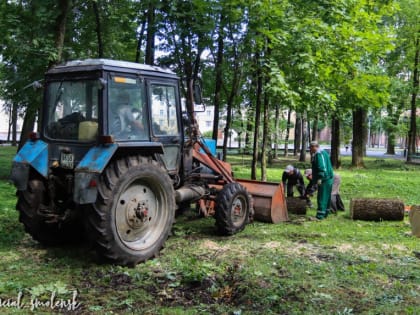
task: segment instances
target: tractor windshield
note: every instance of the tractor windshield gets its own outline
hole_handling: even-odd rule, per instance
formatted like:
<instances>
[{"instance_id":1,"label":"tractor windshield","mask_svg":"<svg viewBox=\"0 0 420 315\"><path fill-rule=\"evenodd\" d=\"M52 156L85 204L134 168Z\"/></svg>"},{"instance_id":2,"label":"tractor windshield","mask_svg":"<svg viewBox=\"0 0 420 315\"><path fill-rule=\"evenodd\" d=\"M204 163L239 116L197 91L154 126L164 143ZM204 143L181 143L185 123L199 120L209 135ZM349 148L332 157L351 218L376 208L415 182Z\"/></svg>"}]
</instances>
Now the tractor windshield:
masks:
<instances>
[{"instance_id":1,"label":"tractor windshield","mask_svg":"<svg viewBox=\"0 0 420 315\"><path fill-rule=\"evenodd\" d=\"M45 135L50 138L55 139L83 141L92 141L96 139L98 131L98 91L101 87L98 80L79 80L77 81L55 81L48 84L46 92L46 101L48 109L45 119Z\"/></svg>"}]
</instances>

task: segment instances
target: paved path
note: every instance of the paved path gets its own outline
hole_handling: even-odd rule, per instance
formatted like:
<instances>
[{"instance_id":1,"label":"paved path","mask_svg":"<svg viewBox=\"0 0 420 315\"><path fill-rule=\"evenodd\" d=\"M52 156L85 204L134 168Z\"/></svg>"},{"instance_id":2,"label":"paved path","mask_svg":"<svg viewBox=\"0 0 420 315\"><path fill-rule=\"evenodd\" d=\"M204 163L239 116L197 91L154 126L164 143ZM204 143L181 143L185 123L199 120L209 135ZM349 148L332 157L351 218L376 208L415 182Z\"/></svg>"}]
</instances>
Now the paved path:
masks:
<instances>
[{"instance_id":1,"label":"paved path","mask_svg":"<svg viewBox=\"0 0 420 315\"><path fill-rule=\"evenodd\" d=\"M369 148L366 152L366 156L368 157L387 158L404 160L406 159L403 155L403 151L397 149L395 155L389 155L385 154L387 149L383 148ZM346 152L345 148L341 148L339 153L343 156L351 156L351 151L349 148Z\"/></svg>"}]
</instances>

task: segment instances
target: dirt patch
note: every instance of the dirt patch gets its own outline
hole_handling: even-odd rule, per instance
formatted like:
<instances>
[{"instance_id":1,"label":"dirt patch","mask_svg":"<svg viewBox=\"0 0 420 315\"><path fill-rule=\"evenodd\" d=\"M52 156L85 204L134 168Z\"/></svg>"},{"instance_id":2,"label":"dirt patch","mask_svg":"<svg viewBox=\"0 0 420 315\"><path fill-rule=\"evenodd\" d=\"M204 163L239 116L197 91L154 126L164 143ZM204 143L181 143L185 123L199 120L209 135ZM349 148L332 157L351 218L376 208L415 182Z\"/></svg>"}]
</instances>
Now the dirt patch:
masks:
<instances>
[{"instance_id":1,"label":"dirt patch","mask_svg":"<svg viewBox=\"0 0 420 315\"><path fill-rule=\"evenodd\" d=\"M344 244L341 244L337 246L337 250L341 253L346 253L353 250L354 248L352 244L346 243L342 243Z\"/></svg>"},{"instance_id":2,"label":"dirt patch","mask_svg":"<svg viewBox=\"0 0 420 315\"><path fill-rule=\"evenodd\" d=\"M178 274L175 279L160 278L153 286L147 289L152 295L157 297L159 303L168 307L179 306L187 307L202 304L210 305L214 304L239 305L239 301L244 292L243 280L238 273L238 265L234 264L223 275L211 276L207 277L200 281L189 281Z\"/></svg>"},{"instance_id":3,"label":"dirt patch","mask_svg":"<svg viewBox=\"0 0 420 315\"><path fill-rule=\"evenodd\" d=\"M215 251L226 250L227 250L226 246L219 246L217 243L210 240L205 240L201 245L200 247L204 249L207 249Z\"/></svg>"},{"instance_id":4,"label":"dirt patch","mask_svg":"<svg viewBox=\"0 0 420 315\"><path fill-rule=\"evenodd\" d=\"M275 241L271 241L271 242L266 243L262 246L265 248L271 249L280 248L282 247L282 244L279 242Z\"/></svg>"},{"instance_id":5,"label":"dirt patch","mask_svg":"<svg viewBox=\"0 0 420 315\"><path fill-rule=\"evenodd\" d=\"M382 244L382 248L386 250L398 250L403 252L407 252L409 251L408 248L402 245L398 244L388 245L390 244Z\"/></svg>"},{"instance_id":6,"label":"dirt patch","mask_svg":"<svg viewBox=\"0 0 420 315\"><path fill-rule=\"evenodd\" d=\"M85 271L80 275L82 275L81 288L99 288L100 290L115 289L121 290L122 289L130 289L134 287L132 279L128 274L122 273L107 272L97 271L93 272Z\"/></svg>"}]
</instances>

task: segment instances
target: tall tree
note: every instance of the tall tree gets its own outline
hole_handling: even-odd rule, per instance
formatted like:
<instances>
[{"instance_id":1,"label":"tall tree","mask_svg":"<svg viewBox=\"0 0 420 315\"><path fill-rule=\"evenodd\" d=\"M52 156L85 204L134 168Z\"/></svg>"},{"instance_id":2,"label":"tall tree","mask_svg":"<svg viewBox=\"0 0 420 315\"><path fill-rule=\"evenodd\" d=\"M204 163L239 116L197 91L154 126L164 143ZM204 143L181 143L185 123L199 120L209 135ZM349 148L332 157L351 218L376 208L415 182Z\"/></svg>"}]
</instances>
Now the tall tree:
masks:
<instances>
[{"instance_id":1,"label":"tall tree","mask_svg":"<svg viewBox=\"0 0 420 315\"><path fill-rule=\"evenodd\" d=\"M99 10L100 10L97 1L93 1L92 3L93 13L94 11L95 21L96 25L95 30L97 38L97 44L98 42L97 49L98 52L97 57L99 58L103 58L104 56L104 52L102 36L102 27L101 18Z\"/></svg>"},{"instance_id":2,"label":"tall tree","mask_svg":"<svg viewBox=\"0 0 420 315\"><path fill-rule=\"evenodd\" d=\"M261 108L263 93L263 74L261 66L260 48L257 47L255 54L256 81L255 108L254 132L253 149L253 155L251 167L251 179L256 180L257 178L257 166L259 151L259 146L260 124Z\"/></svg>"},{"instance_id":3,"label":"tall tree","mask_svg":"<svg viewBox=\"0 0 420 315\"><path fill-rule=\"evenodd\" d=\"M9 2L3 3L0 15L1 27L8 30L2 38L0 43L1 47L3 84L2 97L14 107L18 108L17 112L24 116L24 121L21 134L21 145L27 138L27 134L33 130L36 118L39 113L41 102L42 93L30 87L39 85L30 82L42 79L42 75L48 67L60 61L63 53L65 32L68 13L70 9L70 1L62 0L58 1L51 1L35 2L31 1ZM26 31L29 24L31 31Z\"/></svg>"},{"instance_id":4,"label":"tall tree","mask_svg":"<svg viewBox=\"0 0 420 315\"><path fill-rule=\"evenodd\" d=\"M197 81L202 67L202 53L211 45L211 30L214 29L213 10L212 6L204 0L200 0L189 2L179 0L170 2L171 5L162 5L162 25L160 31L165 33L165 41L160 44L159 48L168 54L158 59L158 64L172 68L184 79L181 83L183 95L186 99L188 107L191 107L189 95L192 95L193 82Z\"/></svg>"},{"instance_id":5,"label":"tall tree","mask_svg":"<svg viewBox=\"0 0 420 315\"><path fill-rule=\"evenodd\" d=\"M155 7L153 1L150 1L147 12L147 30L146 43L145 60L145 64L152 65L154 64L155 54L155 35L156 31L155 18Z\"/></svg>"},{"instance_id":6,"label":"tall tree","mask_svg":"<svg viewBox=\"0 0 420 315\"><path fill-rule=\"evenodd\" d=\"M412 161L412 156L417 150L417 134L416 129L417 101L417 97L419 89L419 70L420 48L420 22L418 30L415 34L414 54L412 78L411 107L410 125L408 141L408 150L407 161Z\"/></svg>"},{"instance_id":7,"label":"tall tree","mask_svg":"<svg viewBox=\"0 0 420 315\"><path fill-rule=\"evenodd\" d=\"M215 79L214 102L213 101L214 108L214 112L213 125L212 138L217 141L218 136L219 124L219 120L221 104L221 96L223 81L224 44L225 36L224 32L225 20L224 13L220 11L219 18L218 32L217 43L217 51L215 63Z\"/></svg>"}]
</instances>

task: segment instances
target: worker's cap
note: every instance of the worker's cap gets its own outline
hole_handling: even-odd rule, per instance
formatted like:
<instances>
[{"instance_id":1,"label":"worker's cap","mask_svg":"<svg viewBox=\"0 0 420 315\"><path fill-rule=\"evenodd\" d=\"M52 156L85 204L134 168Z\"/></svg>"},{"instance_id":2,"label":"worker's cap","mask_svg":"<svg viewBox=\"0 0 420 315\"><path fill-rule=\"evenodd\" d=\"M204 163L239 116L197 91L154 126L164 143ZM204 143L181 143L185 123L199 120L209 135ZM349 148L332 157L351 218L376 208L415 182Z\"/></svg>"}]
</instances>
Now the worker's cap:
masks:
<instances>
[{"instance_id":1,"label":"worker's cap","mask_svg":"<svg viewBox=\"0 0 420 315\"><path fill-rule=\"evenodd\" d=\"M311 141L310 143L310 147L318 147L319 145L317 141Z\"/></svg>"},{"instance_id":2,"label":"worker's cap","mask_svg":"<svg viewBox=\"0 0 420 315\"><path fill-rule=\"evenodd\" d=\"M289 173L293 171L294 169L295 168L291 165L287 165L284 171L287 173Z\"/></svg>"},{"instance_id":3,"label":"worker's cap","mask_svg":"<svg viewBox=\"0 0 420 315\"><path fill-rule=\"evenodd\" d=\"M312 175L312 169L305 169L304 174L307 178L309 176Z\"/></svg>"}]
</instances>

